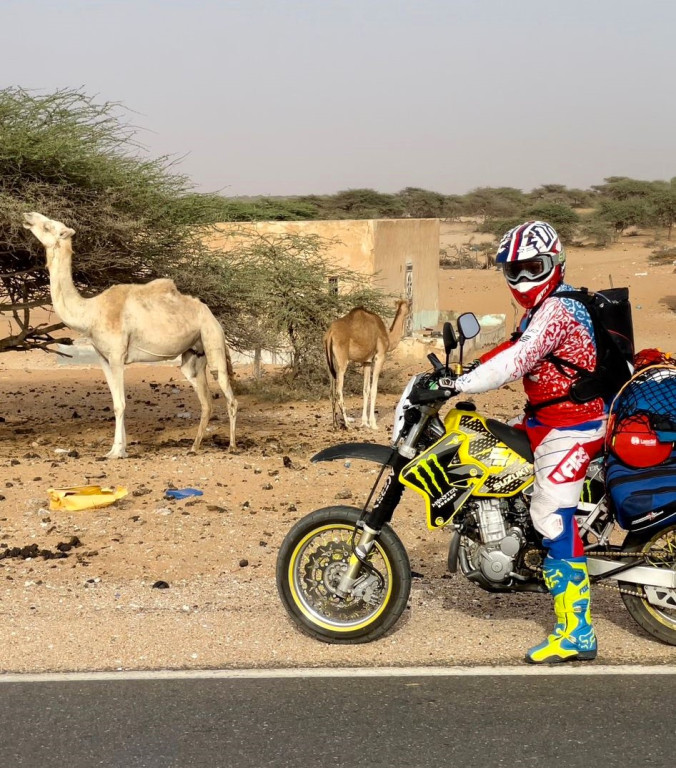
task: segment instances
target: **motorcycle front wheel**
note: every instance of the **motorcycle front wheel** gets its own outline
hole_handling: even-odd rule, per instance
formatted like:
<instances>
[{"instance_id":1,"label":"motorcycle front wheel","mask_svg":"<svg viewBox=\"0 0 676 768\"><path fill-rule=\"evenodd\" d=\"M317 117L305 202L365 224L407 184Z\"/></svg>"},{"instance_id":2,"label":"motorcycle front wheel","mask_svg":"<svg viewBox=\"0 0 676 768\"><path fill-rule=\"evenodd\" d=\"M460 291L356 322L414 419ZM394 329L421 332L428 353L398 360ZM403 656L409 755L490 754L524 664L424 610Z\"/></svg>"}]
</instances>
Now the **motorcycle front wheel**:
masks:
<instances>
[{"instance_id":1,"label":"motorcycle front wheel","mask_svg":"<svg viewBox=\"0 0 676 768\"><path fill-rule=\"evenodd\" d=\"M636 594L622 594L622 598L633 619L645 630L654 637L667 644L676 645L676 589L648 587L626 582L620 582L620 586ZM676 571L676 523L657 532L651 533L628 533L623 546L624 551L640 552L646 558L647 564ZM653 602L647 600L649 591Z\"/></svg>"},{"instance_id":2,"label":"motorcycle front wheel","mask_svg":"<svg viewBox=\"0 0 676 768\"><path fill-rule=\"evenodd\" d=\"M338 594L337 588L353 554L353 535L362 510L344 506L335 506L314 511L296 523L284 539L278 555L276 576L279 595L289 615L303 632L323 642L338 644L352 644L370 642L383 636L397 621L406 607L411 587L411 575L409 559L403 544L389 525L385 525L368 555L367 562L370 568L363 566L350 594L345 597ZM360 533L357 529L355 545L359 542Z\"/></svg>"}]
</instances>

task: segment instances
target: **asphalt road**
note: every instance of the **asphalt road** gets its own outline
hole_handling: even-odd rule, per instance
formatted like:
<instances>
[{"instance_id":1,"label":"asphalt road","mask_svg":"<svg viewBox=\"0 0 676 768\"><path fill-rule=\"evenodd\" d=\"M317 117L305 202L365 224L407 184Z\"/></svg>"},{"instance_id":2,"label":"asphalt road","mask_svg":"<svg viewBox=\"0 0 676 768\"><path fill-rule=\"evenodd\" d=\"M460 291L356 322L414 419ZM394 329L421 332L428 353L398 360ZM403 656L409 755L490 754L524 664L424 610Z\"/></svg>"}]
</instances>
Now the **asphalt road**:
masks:
<instances>
[{"instance_id":1,"label":"asphalt road","mask_svg":"<svg viewBox=\"0 0 676 768\"><path fill-rule=\"evenodd\" d=\"M327 677L276 679L174 679L8 682L0 684L0 759L6 768L94 768L132 768L319 767L420 768L431 766L574 768L621 766L672 768L676 765L676 675L602 675Z\"/></svg>"}]
</instances>

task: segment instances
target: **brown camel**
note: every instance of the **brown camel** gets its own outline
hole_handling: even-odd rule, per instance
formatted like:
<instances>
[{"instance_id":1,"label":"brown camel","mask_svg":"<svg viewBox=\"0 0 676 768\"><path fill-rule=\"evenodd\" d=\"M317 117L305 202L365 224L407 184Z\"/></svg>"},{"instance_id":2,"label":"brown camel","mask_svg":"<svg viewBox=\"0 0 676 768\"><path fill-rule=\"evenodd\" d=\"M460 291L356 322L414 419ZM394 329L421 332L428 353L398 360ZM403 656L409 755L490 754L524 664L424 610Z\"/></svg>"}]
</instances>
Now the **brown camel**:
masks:
<instances>
[{"instance_id":1,"label":"brown camel","mask_svg":"<svg viewBox=\"0 0 676 768\"><path fill-rule=\"evenodd\" d=\"M379 377L386 355L396 347L402 337L406 318L411 310L408 300L398 300L396 310L389 332L381 318L376 314L361 307L354 308L346 315L332 322L324 338L324 345L327 363L332 380L331 385L331 396L334 427L337 426L337 416L336 401L340 409L345 428L351 420L346 416L343 394L344 375L350 361L364 364L364 372L362 426L377 429L375 409Z\"/></svg>"},{"instance_id":2,"label":"brown camel","mask_svg":"<svg viewBox=\"0 0 676 768\"><path fill-rule=\"evenodd\" d=\"M199 449L212 411L212 404L206 372L207 366L215 375L226 399L230 425L230 448L234 447L237 405L229 380L232 369L229 352L221 326L207 306L195 298L180 293L171 279L158 279L145 284L118 284L91 298L84 298L75 287L72 276L72 237L76 231L35 212L24 214L24 227L30 230L45 247L52 301L55 311L68 327L89 337L97 353L113 399L116 424L114 442L107 458L126 458L124 364L136 362L154 362L173 359L181 354L181 370L197 394L201 407L201 416L192 451Z\"/></svg>"}]
</instances>

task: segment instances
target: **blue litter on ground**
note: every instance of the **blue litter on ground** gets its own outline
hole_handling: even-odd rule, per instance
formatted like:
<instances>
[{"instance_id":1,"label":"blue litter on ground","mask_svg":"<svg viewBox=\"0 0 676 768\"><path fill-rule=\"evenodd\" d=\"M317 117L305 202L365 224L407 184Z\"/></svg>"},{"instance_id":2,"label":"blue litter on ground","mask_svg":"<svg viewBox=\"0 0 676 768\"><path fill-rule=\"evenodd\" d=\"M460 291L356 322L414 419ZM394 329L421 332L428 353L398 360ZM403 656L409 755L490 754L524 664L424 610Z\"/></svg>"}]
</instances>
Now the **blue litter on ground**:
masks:
<instances>
[{"instance_id":1,"label":"blue litter on ground","mask_svg":"<svg viewBox=\"0 0 676 768\"><path fill-rule=\"evenodd\" d=\"M182 499L193 496L203 496L203 491L193 488L183 488L181 489L167 489L165 492L165 497L169 498L178 499Z\"/></svg>"}]
</instances>

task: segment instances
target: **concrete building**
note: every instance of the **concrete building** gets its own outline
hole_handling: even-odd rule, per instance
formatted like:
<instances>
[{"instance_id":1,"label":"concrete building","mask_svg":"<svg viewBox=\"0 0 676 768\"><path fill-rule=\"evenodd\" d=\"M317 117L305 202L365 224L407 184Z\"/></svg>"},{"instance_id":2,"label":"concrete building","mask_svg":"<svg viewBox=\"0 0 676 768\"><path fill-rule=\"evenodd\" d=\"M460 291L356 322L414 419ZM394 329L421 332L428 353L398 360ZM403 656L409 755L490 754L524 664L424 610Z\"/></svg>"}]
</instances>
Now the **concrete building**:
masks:
<instances>
[{"instance_id":1,"label":"concrete building","mask_svg":"<svg viewBox=\"0 0 676 768\"><path fill-rule=\"evenodd\" d=\"M438 324L439 314L439 271L440 225L438 219L379 219L375 220L342 220L283 222L226 223L218 225L218 229L227 234L227 237L210 239L210 244L216 248L227 249L233 241L233 233L252 230L262 234L286 234L315 235L327 240L327 259L336 265L362 274L376 287L387 293L409 298L412 303L412 313L409 319L408 333ZM336 277L336 288L341 289Z\"/></svg>"}]
</instances>

